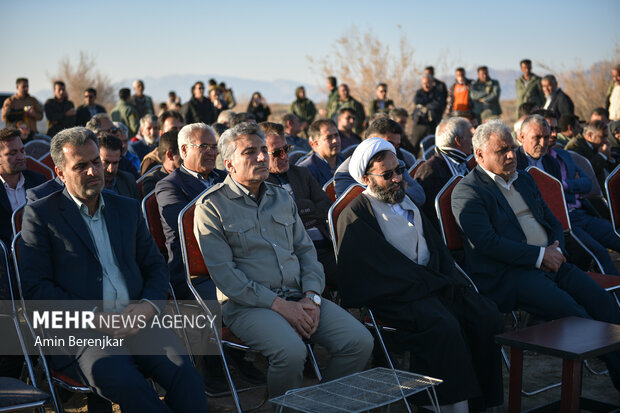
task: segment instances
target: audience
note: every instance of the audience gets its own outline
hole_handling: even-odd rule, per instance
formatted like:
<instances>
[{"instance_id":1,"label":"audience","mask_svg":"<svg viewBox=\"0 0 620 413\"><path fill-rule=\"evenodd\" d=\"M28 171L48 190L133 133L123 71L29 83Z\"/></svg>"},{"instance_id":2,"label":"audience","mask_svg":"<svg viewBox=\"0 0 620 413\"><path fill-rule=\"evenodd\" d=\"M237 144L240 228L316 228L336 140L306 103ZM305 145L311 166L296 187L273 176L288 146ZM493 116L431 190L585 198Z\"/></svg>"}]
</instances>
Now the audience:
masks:
<instances>
[{"instance_id":1,"label":"audience","mask_svg":"<svg viewBox=\"0 0 620 413\"><path fill-rule=\"evenodd\" d=\"M66 87L64 82L58 80L53 83L53 89L54 97L47 100L44 106L45 114L48 124L47 135L52 137L61 130L74 126L76 121L76 111L73 102L68 99L68 95L66 91Z\"/></svg>"},{"instance_id":2,"label":"audience","mask_svg":"<svg viewBox=\"0 0 620 413\"><path fill-rule=\"evenodd\" d=\"M26 122L30 130L36 133L38 132L37 125L37 121L43 120L43 111L39 101L35 98L29 95L29 82L27 78L18 78L16 81L16 93L12 96L4 100L2 108L2 120L6 123L6 127L12 127L16 126L16 122L21 120Z\"/></svg>"},{"instance_id":3,"label":"audience","mask_svg":"<svg viewBox=\"0 0 620 413\"><path fill-rule=\"evenodd\" d=\"M338 130L336 124L330 119L319 119L311 124L308 131L309 137L309 141L312 151L307 157L301 159L298 163L299 166L308 168L321 187L333 176L337 167L344 161L344 157L340 154L341 150L341 142Z\"/></svg>"},{"instance_id":4,"label":"audience","mask_svg":"<svg viewBox=\"0 0 620 413\"><path fill-rule=\"evenodd\" d=\"M203 82L199 81L194 83L191 89L192 96L190 100L183 105L181 109L181 113L184 119L184 124L189 124L202 122L208 125L216 121L217 118L215 109L209 98L205 98L205 86Z\"/></svg>"},{"instance_id":5,"label":"audience","mask_svg":"<svg viewBox=\"0 0 620 413\"><path fill-rule=\"evenodd\" d=\"M130 90L127 88L123 88L119 90L119 100L117 104L110 113L110 118L114 121L121 122L127 126L129 130L129 136L132 138L138 134L139 130L139 125L140 115L137 109L130 101Z\"/></svg>"},{"instance_id":6,"label":"audience","mask_svg":"<svg viewBox=\"0 0 620 413\"><path fill-rule=\"evenodd\" d=\"M136 155L141 162L146 155L157 147L160 133L160 127L158 123L158 119L155 115L147 114L140 119L140 140L133 141L129 143L128 150L135 155Z\"/></svg>"},{"instance_id":7,"label":"audience","mask_svg":"<svg viewBox=\"0 0 620 413\"><path fill-rule=\"evenodd\" d=\"M361 137L354 133L353 129L356 122L356 115L354 110L348 107L342 107L338 112L337 124L338 132L340 136L341 144L341 151L349 147L354 145L358 145L362 141Z\"/></svg>"},{"instance_id":8,"label":"audience","mask_svg":"<svg viewBox=\"0 0 620 413\"><path fill-rule=\"evenodd\" d=\"M314 120L317 113L316 107L312 101L306 97L306 92L303 86L296 87L295 94L296 100L291 103L289 111L297 117L300 123L300 130L306 132L310 125Z\"/></svg>"},{"instance_id":9,"label":"audience","mask_svg":"<svg viewBox=\"0 0 620 413\"><path fill-rule=\"evenodd\" d=\"M95 115L101 113L107 113L104 107L100 105L95 103L97 93L94 88L87 88L84 92L84 103L77 108L76 113L76 120L75 122L76 126L85 126L88 121Z\"/></svg>"},{"instance_id":10,"label":"audience","mask_svg":"<svg viewBox=\"0 0 620 413\"><path fill-rule=\"evenodd\" d=\"M134 80L133 85L134 95L131 96L131 104L137 109L140 119L147 115L153 115L155 114L152 100L150 96L144 95L144 82L141 80Z\"/></svg>"},{"instance_id":11,"label":"audience","mask_svg":"<svg viewBox=\"0 0 620 413\"><path fill-rule=\"evenodd\" d=\"M545 102L542 109L553 111L557 119L564 115L574 115L574 105L570 97L563 92L558 86L555 76L551 75L547 75L542 78L541 84L545 97Z\"/></svg>"},{"instance_id":12,"label":"audience","mask_svg":"<svg viewBox=\"0 0 620 413\"><path fill-rule=\"evenodd\" d=\"M346 107L351 109L354 111L355 121L353 128L353 132L358 135L363 133L363 127L366 117L364 107L359 101L350 96L349 86L346 84L341 84L337 90L337 99L331 100L328 102L327 111L327 117L331 119L336 123L341 109Z\"/></svg>"}]
</instances>

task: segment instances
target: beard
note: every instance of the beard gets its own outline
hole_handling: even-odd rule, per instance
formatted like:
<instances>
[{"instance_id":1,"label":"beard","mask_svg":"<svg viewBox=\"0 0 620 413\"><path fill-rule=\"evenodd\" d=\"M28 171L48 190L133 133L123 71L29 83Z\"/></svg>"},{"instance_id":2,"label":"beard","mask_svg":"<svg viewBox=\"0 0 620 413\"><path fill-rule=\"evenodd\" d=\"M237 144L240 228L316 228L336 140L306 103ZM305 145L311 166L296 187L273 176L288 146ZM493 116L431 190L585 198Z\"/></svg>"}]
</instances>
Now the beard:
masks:
<instances>
[{"instance_id":1,"label":"beard","mask_svg":"<svg viewBox=\"0 0 620 413\"><path fill-rule=\"evenodd\" d=\"M397 183L393 183L388 187L382 187L377 185L373 177L371 177L370 184L370 189L377 199L383 202L390 204L397 204L401 203L404 199L405 195L405 185L403 181Z\"/></svg>"}]
</instances>

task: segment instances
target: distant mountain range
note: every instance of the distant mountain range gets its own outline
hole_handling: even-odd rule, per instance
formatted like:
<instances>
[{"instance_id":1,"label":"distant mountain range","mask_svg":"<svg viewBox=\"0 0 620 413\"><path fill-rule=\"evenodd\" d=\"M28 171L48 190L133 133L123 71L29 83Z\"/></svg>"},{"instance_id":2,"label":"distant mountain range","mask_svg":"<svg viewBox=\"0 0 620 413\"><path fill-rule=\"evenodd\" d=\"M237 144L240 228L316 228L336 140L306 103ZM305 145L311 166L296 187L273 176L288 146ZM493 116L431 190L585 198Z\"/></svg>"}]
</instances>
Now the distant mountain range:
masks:
<instances>
[{"instance_id":1,"label":"distant mountain range","mask_svg":"<svg viewBox=\"0 0 620 413\"><path fill-rule=\"evenodd\" d=\"M174 90L184 103L189 99L191 85L196 81L200 80L206 83L211 78L215 78L218 82L223 81L232 89L238 102L248 101L251 96L255 91L259 91L268 102L275 103L290 103L295 99L294 94L295 88L303 83L297 81L285 79L279 79L268 81L245 78L223 76L210 74L211 75L168 75L161 77L146 77L142 79L145 83L145 92L157 102L161 102L167 99L169 91ZM515 79L521 75L521 71L512 69L498 70L490 68L490 76L500 82L501 92L501 100L511 100L516 98ZM308 97L316 102L320 102L326 100L326 95L322 85L315 85L306 83L305 86ZM46 90L35 91L34 95L43 102L52 96L52 90ZM134 79L124 79L115 83L115 88L126 87L130 88ZM450 87L454 80L453 74L438 76ZM476 78L476 73L475 69L467 69L468 78ZM412 98L416 91L411 91ZM547 73L536 73L541 76Z\"/></svg>"}]
</instances>

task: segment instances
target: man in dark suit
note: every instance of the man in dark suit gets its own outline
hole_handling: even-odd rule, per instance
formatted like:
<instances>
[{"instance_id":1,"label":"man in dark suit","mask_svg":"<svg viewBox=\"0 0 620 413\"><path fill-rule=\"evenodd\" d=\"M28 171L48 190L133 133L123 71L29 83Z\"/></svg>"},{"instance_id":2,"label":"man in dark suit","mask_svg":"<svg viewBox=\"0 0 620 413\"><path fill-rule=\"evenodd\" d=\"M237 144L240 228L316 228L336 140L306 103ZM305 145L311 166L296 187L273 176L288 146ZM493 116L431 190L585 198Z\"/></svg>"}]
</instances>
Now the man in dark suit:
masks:
<instances>
[{"instance_id":1,"label":"man in dark suit","mask_svg":"<svg viewBox=\"0 0 620 413\"><path fill-rule=\"evenodd\" d=\"M516 169L517 165L514 153L514 143L508 127L500 121L492 121L477 127L473 139L473 146L478 166L456 186L452 196L452 209L465 243L465 269L477 284L481 293L494 300L501 312L508 312L518 307L546 319L552 319L575 316L620 324L620 312L611 295L598 286L587 274L570 264L566 263L562 227L547 206L533 179L527 172ZM614 385L620 389L620 355L616 352L604 355Z\"/></svg>"},{"instance_id":2,"label":"man in dark suit","mask_svg":"<svg viewBox=\"0 0 620 413\"><path fill-rule=\"evenodd\" d=\"M317 251L317 257L324 268L327 286L333 289L337 289L337 269L333 247L326 221L328 212L332 202L328 195L323 191L308 169L289 164L288 155L289 146L286 139L282 125L270 122L263 122L258 125L260 129L265 135L265 139L269 156L269 174L267 181L281 186L287 190L294 200L305 228Z\"/></svg>"},{"instance_id":3,"label":"man in dark suit","mask_svg":"<svg viewBox=\"0 0 620 413\"><path fill-rule=\"evenodd\" d=\"M26 190L45 182L45 177L40 174L26 170L26 157L19 130L14 128L5 128L0 130L0 238L6 245L10 245L12 237L12 232L11 219L13 211L18 208L26 202Z\"/></svg>"},{"instance_id":4,"label":"man in dark suit","mask_svg":"<svg viewBox=\"0 0 620 413\"><path fill-rule=\"evenodd\" d=\"M543 76L541 83L543 91L545 95L546 101L542 108L554 112L557 118L561 117L563 115L574 115L574 105L570 97L563 92L558 86L556 78L552 75Z\"/></svg>"},{"instance_id":5,"label":"man in dark suit","mask_svg":"<svg viewBox=\"0 0 620 413\"><path fill-rule=\"evenodd\" d=\"M438 125L435 136L436 147L435 154L418 168L414 177L424 190L426 201L422 206L422 210L439 232L439 223L435 206L435 198L444 185L454 176L459 175L463 176L468 173L467 158L472 152L471 141L472 135L471 124L467 119L459 117L452 117L443 121Z\"/></svg>"},{"instance_id":6,"label":"man in dark suit","mask_svg":"<svg viewBox=\"0 0 620 413\"><path fill-rule=\"evenodd\" d=\"M80 105L77 109L76 114L76 126L85 126L88 121L95 115L101 113L107 113L104 107L100 105L95 103L97 93L94 88L87 88L84 92L84 104Z\"/></svg>"},{"instance_id":7,"label":"man in dark suit","mask_svg":"<svg viewBox=\"0 0 620 413\"><path fill-rule=\"evenodd\" d=\"M181 166L182 160L180 156L178 145L178 131L171 131L163 134L160 139L158 147L158 157L163 160L163 165L144 176L142 183L142 192L144 196L154 190L157 183Z\"/></svg>"},{"instance_id":8,"label":"man in dark suit","mask_svg":"<svg viewBox=\"0 0 620 413\"><path fill-rule=\"evenodd\" d=\"M101 160L105 171L105 188L110 190L120 195L132 198L141 201L141 196L133 175L125 171L119 170L119 165L122 155L122 142L114 136L110 135L103 135L98 138L99 140Z\"/></svg>"},{"instance_id":9,"label":"man in dark suit","mask_svg":"<svg viewBox=\"0 0 620 413\"><path fill-rule=\"evenodd\" d=\"M27 206L24 213L23 238L20 247L20 266L24 296L28 300L92 300L101 304L99 311L141 316L148 321L162 310L161 303L167 299L168 275L164 261L148 231L137 201L103 192L104 173L95 135L85 128L71 128L57 134L50 148L56 172L65 183L65 189ZM124 338L126 345L117 347L79 346L74 353L63 356L49 356L53 367L61 370L72 378L84 381L100 395L119 404L123 412L208 411L200 378L186 355L180 342L171 330L148 328L104 328L96 323L96 330L88 330L84 334ZM166 389L165 406L143 376L150 376ZM145 341L159 348L155 355L137 355Z\"/></svg>"}]
</instances>

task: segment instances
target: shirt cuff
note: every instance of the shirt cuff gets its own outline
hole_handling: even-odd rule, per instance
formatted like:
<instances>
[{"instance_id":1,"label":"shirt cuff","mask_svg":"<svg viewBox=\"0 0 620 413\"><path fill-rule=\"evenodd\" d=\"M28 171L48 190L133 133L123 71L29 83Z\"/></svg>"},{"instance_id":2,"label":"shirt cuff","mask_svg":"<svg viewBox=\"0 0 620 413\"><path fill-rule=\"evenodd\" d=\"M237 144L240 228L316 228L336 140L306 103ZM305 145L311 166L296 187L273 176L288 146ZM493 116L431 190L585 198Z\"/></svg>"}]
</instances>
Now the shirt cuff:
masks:
<instances>
[{"instance_id":1,"label":"shirt cuff","mask_svg":"<svg viewBox=\"0 0 620 413\"><path fill-rule=\"evenodd\" d=\"M161 314L161 310L159 309L157 305L154 304L151 300L144 298L145 299L141 299L140 302L147 302L153 306L156 311L157 315L159 315Z\"/></svg>"},{"instance_id":2,"label":"shirt cuff","mask_svg":"<svg viewBox=\"0 0 620 413\"><path fill-rule=\"evenodd\" d=\"M545 251L545 249L544 247L540 247L539 257L538 258L536 262L536 268L540 269L543 259Z\"/></svg>"}]
</instances>

